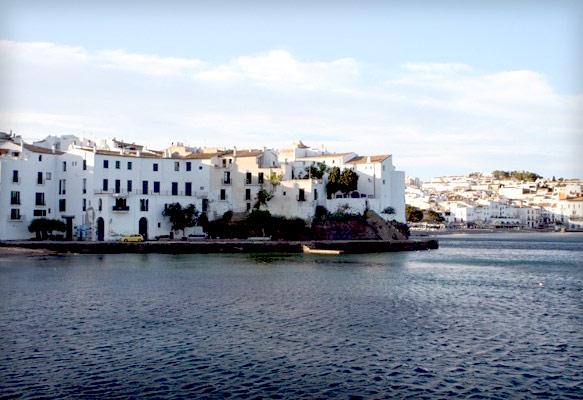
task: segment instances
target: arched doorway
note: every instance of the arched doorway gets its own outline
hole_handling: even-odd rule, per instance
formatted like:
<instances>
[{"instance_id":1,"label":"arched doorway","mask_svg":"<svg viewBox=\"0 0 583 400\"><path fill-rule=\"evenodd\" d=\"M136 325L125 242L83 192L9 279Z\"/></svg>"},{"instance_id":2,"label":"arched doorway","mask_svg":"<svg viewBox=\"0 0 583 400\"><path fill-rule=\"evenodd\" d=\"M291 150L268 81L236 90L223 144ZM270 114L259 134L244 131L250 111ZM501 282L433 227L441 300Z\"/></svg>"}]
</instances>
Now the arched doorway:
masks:
<instances>
[{"instance_id":1,"label":"arched doorway","mask_svg":"<svg viewBox=\"0 0 583 400\"><path fill-rule=\"evenodd\" d=\"M104 221L102 217L99 217L97 220L97 240L99 241L103 241L104 239Z\"/></svg>"},{"instance_id":2,"label":"arched doorway","mask_svg":"<svg viewBox=\"0 0 583 400\"><path fill-rule=\"evenodd\" d=\"M148 225L147 218L143 217L139 219L139 234L141 234L143 236L144 240L148 240Z\"/></svg>"}]
</instances>

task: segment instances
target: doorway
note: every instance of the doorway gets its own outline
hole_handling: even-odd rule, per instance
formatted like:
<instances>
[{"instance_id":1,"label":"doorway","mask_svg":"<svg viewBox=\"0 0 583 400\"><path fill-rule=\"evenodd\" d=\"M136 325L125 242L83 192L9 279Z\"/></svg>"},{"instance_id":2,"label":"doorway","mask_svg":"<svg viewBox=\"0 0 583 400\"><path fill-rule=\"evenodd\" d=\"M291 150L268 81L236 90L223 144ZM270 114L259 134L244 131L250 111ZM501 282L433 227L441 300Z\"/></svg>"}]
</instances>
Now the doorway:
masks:
<instances>
[{"instance_id":1,"label":"doorway","mask_svg":"<svg viewBox=\"0 0 583 400\"><path fill-rule=\"evenodd\" d=\"M139 234L143 236L144 240L148 240L148 225L147 218L143 217L139 219Z\"/></svg>"},{"instance_id":2,"label":"doorway","mask_svg":"<svg viewBox=\"0 0 583 400\"><path fill-rule=\"evenodd\" d=\"M97 240L100 241L104 241L104 221L102 217L99 217L97 220Z\"/></svg>"}]
</instances>

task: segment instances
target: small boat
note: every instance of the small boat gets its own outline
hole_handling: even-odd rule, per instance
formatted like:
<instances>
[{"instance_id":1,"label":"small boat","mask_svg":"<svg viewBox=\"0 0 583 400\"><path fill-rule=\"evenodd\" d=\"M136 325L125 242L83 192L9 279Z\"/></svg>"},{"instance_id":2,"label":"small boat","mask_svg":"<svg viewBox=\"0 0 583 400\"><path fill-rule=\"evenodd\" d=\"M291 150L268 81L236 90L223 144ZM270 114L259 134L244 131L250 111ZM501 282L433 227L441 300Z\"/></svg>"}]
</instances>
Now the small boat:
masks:
<instances>
[{"instance_id":1,"label":"small boat","mask_svg":"<svg viewBox=\"0 0 583 400\"><path fill-rule=\"evenodd\" d=\"M321 249L314 249L309 247L305 245L302 245L303 251L304 253L311 254L332 255L339 255L343 253L343 251L341 250Z\"/></svg>"}]
</instances>

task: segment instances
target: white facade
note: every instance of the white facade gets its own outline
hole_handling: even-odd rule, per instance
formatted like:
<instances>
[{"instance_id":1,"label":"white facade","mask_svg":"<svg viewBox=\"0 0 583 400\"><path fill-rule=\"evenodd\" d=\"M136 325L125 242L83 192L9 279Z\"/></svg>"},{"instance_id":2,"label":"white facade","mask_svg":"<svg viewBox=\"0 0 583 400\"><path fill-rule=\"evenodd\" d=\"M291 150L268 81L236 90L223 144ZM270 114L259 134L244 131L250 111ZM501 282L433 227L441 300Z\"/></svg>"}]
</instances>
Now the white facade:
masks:
<instances>
[{"instance_id":1,"label":"white facade","mask_svg":"<svg viewBox=\"0 0 583 400\"><path fill-rule=\"evenodd\" d=\"M116 140L103 142L103 146L71 136L63 138L50 137L38 143L49 147L28 145L12 138L0 137L0 240L29 239L28 226L34 218L72 219L76 236L89 240L115 240L126 234L140 233L149 238L169 234L171 229L168 219L162 216L165 205L177 202L183 205L194 204L198 210L206 212L210 220L220 218L225 212L246 213L258 205L257 194L261 189L269 192L271 199L261 206L275 215L310 219L319 205L333 212L348 205L355 213L371 208L387 219L405 220L404 173L394 169L391 156L358 157L355 153L329 154L320 149L310 149L299 142L294 148L285 150L218 150L207 153L180 145L158 152ZM337 193L326 196L326 175L321 179L313 179L305 173L306 167L322 162L330 167L349 168L359 175L358 189L348 195ZM390 207L394 214L381 214ZM280 178L272 182L271 176Z\"/></svg>"}]
</instances>

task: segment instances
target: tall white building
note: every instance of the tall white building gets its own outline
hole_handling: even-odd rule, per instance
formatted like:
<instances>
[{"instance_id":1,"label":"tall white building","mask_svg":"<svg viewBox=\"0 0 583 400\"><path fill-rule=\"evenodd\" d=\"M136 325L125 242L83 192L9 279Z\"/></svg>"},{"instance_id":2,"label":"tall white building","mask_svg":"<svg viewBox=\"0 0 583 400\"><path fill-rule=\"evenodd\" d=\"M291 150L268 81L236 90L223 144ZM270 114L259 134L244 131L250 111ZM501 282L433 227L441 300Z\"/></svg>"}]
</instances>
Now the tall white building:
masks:
<instances>
[{"instance_id":1,"label":"tall white building","mask_svg":"<svg viewBox=\"0 0 583 400\"><path fill-rule=\"evenodd\" d=\"M76 237L82 236L88 240L115 240L125 234L139 233L149 238L170 234L171 228L167 218L161 216L165 206L170 203L193 204L212 220L220 217L227 211L242 213L248 212L258 205L258 192L265 189L270 195L270 200L260 205L275 215L311 219L318 204L332 211L341 208L361 212L366 208L374 210L387 219L405 220L404 187L404 173L395 169L390 155L360 157L353 153L328 153L321 149L311 149L299 142L289 149L277 150L213 150L208 152L175 144L165 151L148 150L143 146L114 140L97 143L68 136L61 138L52 136L34 145L26 144L16 137L3 134L0 139L0 240L29 239L28 226L33 219L42 217L69 221ZM312 178L305 168L320 163L354 170L359 177L357 190L347 195L340 193L326 194L326 175L321 179Z\"/></svg>"}]
</instances>

